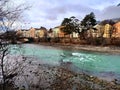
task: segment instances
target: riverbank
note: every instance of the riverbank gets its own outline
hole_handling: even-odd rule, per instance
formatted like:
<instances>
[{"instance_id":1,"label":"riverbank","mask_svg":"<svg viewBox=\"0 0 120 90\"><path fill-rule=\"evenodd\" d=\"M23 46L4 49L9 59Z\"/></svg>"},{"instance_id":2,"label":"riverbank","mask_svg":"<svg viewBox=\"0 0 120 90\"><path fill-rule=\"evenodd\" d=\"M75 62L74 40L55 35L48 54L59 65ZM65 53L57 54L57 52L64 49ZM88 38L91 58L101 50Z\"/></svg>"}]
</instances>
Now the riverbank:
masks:
<instances>
[{"instance_id":1,"label":"riverbank","mask_svg":"<svg viewBox=\"0 0 120 90\"><path fill-rule=\"evenodd\" d=\"M73 44L67 43L68 44L58 43L38 43L41 45L50 46L64 49L68 49L79 50L87 51L96 52L105 53L116 54L120 54L120 47L114 46L100 46L86 45Z\"/></svg>"},{"instance_id":2,"label":"riverbank","mask_svg":"<svg viewBox=\"0 0 120 90\"><path fill-rule=\"evenodd\" d=\"M11 89L14 90L69 90L67 89L72 90L119 90L120 88L120 84L115 81L117 80L114 80L110 82L103 80L93 76L82 73L76 73L72 71L69 69L71 64L72 63L60 63L60 65L56 66L54 66L46 64L40 63L42 61L37 62L36 60L32 60L36 58L25 57L27 58L22 60L18 63L21 63L20 67L16 69L20 69L16 77L13 78L14 83L17 85L18 85L17 89Z\"/></svg>"},{"instance_id":3,"label":"riverbank","mask_svg":"<svg viewBox=\"0 0 120 90\"><path fill-rule=\"evenodd\" d=\"M49 47L49 45L44 47L44 46L37 45L33 44L35 45L28 45L22 49L26 50L25 49L29 50L29 51L29 55L27 50L27 55L24 53L23 54L25 55L21 56L13 54L12 56L8 56L8 61L9 61L6 66L7 66L8 70L13 71L15 72L17 76L13 77L14 84L17 85L18 85L18 90L57 90L68 90L66 89L73 90L119 90L120 88L120 83L119 79L114 78L110 81L98 77L91 74L84 73L84 71L80 72L75 72L76 68L73 68L73 64L74 65L71 61L59 61L62 59L58 59L57 64L50 64L49 59L52 55L53 55L54 58L51 58L57 60L56 56L60 57L61 53L59 51L60 50L53 47ZM42 54L44 54L45 59L44 57L43 59L41 58L35 57L37 52L39 52L38 55L42 56ZM54 54L51 55L50 53L52 53L52 49L59 50ZM39 53L41 52L39 51L44 52L48 51L47 53ZM47 62L46 64L45 58L47 58ZM31 52L33 53L30 54L30 51ZM58 54L57 52L59 52L59 56ZM56 61L52 61L52 63L54 62ZM61 48L61 47L62 46L58 47ZM47 55L50 54L50 56ZM109 78L109 73L108 76ZM10 68L9 66L10 64ZM7 90L9 90L8 88ZM13 88L12 90L14 90ZM27 48L28 47L30 48ZM78 64L78 61L77 62ZM74 69L71 69L72 68ZM12 73L13 75L13 72Z\"/></svg>"}]
</instances>

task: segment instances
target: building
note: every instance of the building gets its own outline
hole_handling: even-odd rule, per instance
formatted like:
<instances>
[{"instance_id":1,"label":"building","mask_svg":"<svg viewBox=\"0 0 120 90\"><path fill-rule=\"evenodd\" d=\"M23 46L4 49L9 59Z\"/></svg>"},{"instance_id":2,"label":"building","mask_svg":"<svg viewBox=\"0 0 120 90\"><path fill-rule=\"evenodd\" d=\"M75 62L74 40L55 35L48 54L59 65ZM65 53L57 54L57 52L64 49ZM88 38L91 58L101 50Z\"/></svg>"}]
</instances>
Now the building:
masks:
<instances>
[{"instance_id":1,"label":"building","mask_svg":"<svg viewBox=\"0 0 120 90\"><path fill-rule=\"evenodd\" d=\"M104 31L104 26L99 24L95 25L94 27L96 30L96 37L103 37Z\"/></svg>"},{"instance_id":2,"label":"building","mask_svg":"<svg viewBox=\"0 0 120 90\"><path fill-rule=\"evenodd\" d=\"M53 27L53 31L54 37L60 37L61 38L65 36L65 34L62 30L62 28L65 26L58 26L54 28Z\"/></svg>"},{"instance_id":3,"label":"building","mask_svg":"<svg viewBox=\"0 0 120 90\"><path fill-rule=\"evenodd\" d=\"M17 31L17 34L23 36L21 37L34 38L40 38L47 37L47 29L45 27L35 28L31 27L29 30L23 29Z\"/></svg>"},{"instance_id":4,"label":"building","mask_svg":"<svg viewBox=\"0 0 120 90\"><path fill-rule=\"evenodd\" d=\"M120 38L120 22L118 22L113 25L113 30L112 37L115 38Z\"/></svg>"},{"instance_id":5,"label":"building","mask_svg":"<svg viewBox=\"0 0 120 90\"><path fill-rule=\"evenodd\" d=\"M52 29L51 28L48 32L48 37L50 38L54 38L54 34Z\"/></svg>"},{"instance_id":6,"label":"building","mask_svg":"<svg viewBox=\"0 0 120 90\"><path fill-rule=\"evenodd\" d=\"M25 29L20 29L22 30L18 30L16 34L19 35L21 36L19 37L30 37L30 33L29 30Z\"/></svg>"},{"instance_id":7,"label":"building","mask_svg":"<svg viewBox=\"0 0 120 90\"><path fill-rule=\"evenodd\" d=\"M91 28L90 30L87 30L87 36L86 37L88 38L93 37L93 38L97 37L97 34L96 29Z\"/></svg>"},{"instance_id":8,"label":"building","mask_svg":"<svg viewBox=\"0 0 120 90\"><path fill-rule=\"evenodd\" d=\"M106 24L104 27L104 32L103 37L106 38L111 38L112 30L112 26L110 24Z\"/></svg>"},{"instance_id":9,"label":"building","mask_svg":"<svg viewBox=\"0 0 120 90\"><path fill-rule=\"evenodd\" d=\"M79 33L73 32L72 34L72 38L78 38L79 37Z\"/></svg>"},{"instance_id":10,"label":"building","mask_svg":"<svg viewBox=\"0 0 120 90\"><path fill-rule=\"evenodd\" d=\"M22 37L22 30L17 30L16 35L17 35L21 37Z\"/></svg>"},{"instance_id":11,"label":"building","mask_svg":"<svg viewBox=\"0 0 120 90\"><path fill-rule=\"evenodd\" d=\"M41 27L39 28L35 28L35 36L39 38L42 38L47 37L47 29L45 27Z\"/></svg>"},{"instance_id":12,"label":"building","mask_svg":"<svg viewBox=\"0 0 120 90\"><path fill-rule=\"evenodd\" d=\"M29 37L31 38L35 38L36 34L35 36L35 28L31 27L28 32L29 32Z\"/></svg>"}]
</instances>

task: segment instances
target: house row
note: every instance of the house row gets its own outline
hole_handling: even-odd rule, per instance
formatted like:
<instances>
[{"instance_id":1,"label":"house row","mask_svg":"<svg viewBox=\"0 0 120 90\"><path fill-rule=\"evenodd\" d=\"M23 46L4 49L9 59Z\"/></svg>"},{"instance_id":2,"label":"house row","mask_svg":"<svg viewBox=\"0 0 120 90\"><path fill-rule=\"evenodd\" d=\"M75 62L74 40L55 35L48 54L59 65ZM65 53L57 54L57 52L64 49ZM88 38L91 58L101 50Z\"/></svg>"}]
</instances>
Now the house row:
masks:
<instances>
[{"instance_id":1,"label":"house row","mask_svg":"<svg viewBox=\"0 0 120 90\"><path fill-rule=\"evenodd\" d=\"M62 38L66 37L71 38L78 38L78 33L73 32L72 34L65 34L62 30L63 27L64 29L64 26L58 26L54 28L52 28L52 32L50 33L48 33L48 35L51 34L54 36L51 36L55 38L56 37Z\"/></svg>"},{"instance_id":2,"label":"house row","mask_svg":"<svg viewBox=\"0 0 120 90\"><path fill-rule=\"evenodd\" d=\"M105 25L99 24L95 25L92 29L88 30L87 31L87 36L85 36L89 38L90 37L97 38L101 37L106 38L120 38L120 22L116 22L116 23L112 25L108 24L103 24ZM53 30L52 34L53 36L51 37L65 37L74 38L78 38L79 36L79 34L75 32L71 33L73 34L65 35L65 34L61 29L65 27L63 26L59 26L52 29Z\"/></svg>"},{"instance_id":3,"label":"house row","mask_svg":"<svg viewBox=\"0 0 120 90\"><path fill-rule=\"evenodd\" d=\"M99 24L95 25L92 29L88 30L87 31L87 37L89 38L90 37L97 38L101 37L106 38L120 38L120 22L118 22L113 25L107 24L103 25Z\"/></svg>"},{"instance_id":4,"label":"house row","mask_svg":"<svg viewBox=\"0 0 120 90\"><path fill-rule=\"evenodd\" d=\"M18 30L17 34L21 36L21 37L32 38L41 38L47 36L47 29L45 27L35 28L31 27L30 29L26 30L27 29Z\"/></svg>"},{"instance_id":5,"label":"house row","mask_svg":"<svg viewBox=\"0 0 120 90\"><path fill-rule=\"evenodd\" d=\"M73 38L71 37L77 38L78 37L78 33L72 32L74 33L69 35L65 35L65 34L62 30L62 28L65 26L59 26L52 28L49 30L48 31L45 27L35 28L31 27L29 30L21 29L23 30L18 30L17 34L20 35L22 36L20 37L33 38L45 38L43 37L52 38L56 38L60 37L58 38L68 37Z\"/></svg>"},{"instance_id":6,"label":"house row","mask_svg":"<svg viewBox=\"0 0 120 90\"><path fill-rule=\"evenodd\" d=\"M65 37L72 38L78 38L79 36L79 34L74 32L72 34L66 35L62 30L63 27L64 29L64 26L59 26L52 28L49 30L48 31L45 27L35 28L32 27L28 30L22 29L24 30L18 30L17 34L19 34L23 37L27 37L28 39L28 37L35 38L45 38L43 37L50 38L54 38L58 37L61 38ZM92 28L88 30L87 31L87 36L85 36L89 38L90 37L97 38L101 37L106 38L120 38L120 22L115 23L114 25L106 24L105 25L99 24L96 25Z\"/></svg>"}]
</instances>

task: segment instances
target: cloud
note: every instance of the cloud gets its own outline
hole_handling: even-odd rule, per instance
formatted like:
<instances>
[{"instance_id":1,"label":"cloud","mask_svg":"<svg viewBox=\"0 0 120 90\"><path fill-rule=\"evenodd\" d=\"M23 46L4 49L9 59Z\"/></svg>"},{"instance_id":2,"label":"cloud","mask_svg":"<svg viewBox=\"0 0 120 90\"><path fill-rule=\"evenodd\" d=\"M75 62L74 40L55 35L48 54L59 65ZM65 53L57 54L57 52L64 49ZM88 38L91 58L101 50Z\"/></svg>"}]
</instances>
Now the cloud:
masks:
<instances>
[{"instance_id":1,"label":"cloud","mask_svg":"<svg viewBox=\"0 0 120 90\"><path fill-rule=\"evenodd\" d=\"M25 14L25 19L26 21L32 23L28 26L32 27L31 26L35 27L46 26L48 28L55 27L56 25L60 25L62 21L64 18L74 16L81 20L83 19L85 15L91 13L89 12L94 12L97 20L101 20L109 18L115 18L120 16L119 9L120 11L120 8L112 5L117 5L120 1L120 0L104 0L106 1L100 0L73 0L75 1L67 0L26 0L33 6L29 12L28 10Z\"/></svg>"},{"instance_id":2,"label":"cloud","mask_svg":"<svg viewBox=\"0 0 120 90\"><path fill-rule=\"evenodd\" d=\"M120 18L120 7L116 6L110 6L104 9L104 10L100 12L100 16L99 14L98 17L100 20L109 19L116 18Z\"/></svg>"},{"instance_id":3,"label":"cloud","mask_svg":"<svg viewBox=\"0 0 120 90\"><path fill-rule=\"evenodd\" d=\"M45 18L51 20L55 20L60 19L61 21L61 16L63 20L64 18L74 16L79 18L80 20L81 18L81 17L85 15L86 14L90 13L91 12L95 12L96 13L100 10L93 9L89 7L81 5L82 4L78 4L74 5L73 4L69 4L65 5L57 6L53 8L46 9L45 12L46 13Z\"/></svg>"}]
</instances>

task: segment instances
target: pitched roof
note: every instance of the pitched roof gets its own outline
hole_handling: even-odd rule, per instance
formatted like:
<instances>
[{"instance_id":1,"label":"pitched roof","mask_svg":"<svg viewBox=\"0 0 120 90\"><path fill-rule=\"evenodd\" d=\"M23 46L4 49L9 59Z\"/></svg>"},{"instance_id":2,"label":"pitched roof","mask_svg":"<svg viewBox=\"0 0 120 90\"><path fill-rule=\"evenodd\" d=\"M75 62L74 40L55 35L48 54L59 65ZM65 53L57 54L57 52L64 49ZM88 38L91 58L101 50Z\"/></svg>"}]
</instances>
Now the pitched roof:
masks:
<instances>
[{"instance_id":1,"label":"pitched roof","mask_svg":"<svg viewBox=\"0 0 120 90\"><path fill-rule=\"evenodd\" d=\"M41 26L40 29L41 30L48 30L46 28Z\"/></svg>"}]
</instances>

